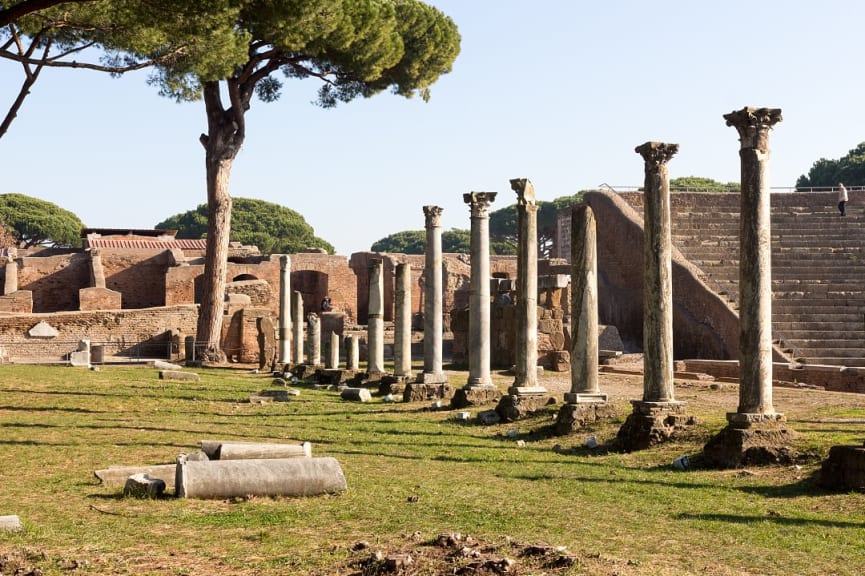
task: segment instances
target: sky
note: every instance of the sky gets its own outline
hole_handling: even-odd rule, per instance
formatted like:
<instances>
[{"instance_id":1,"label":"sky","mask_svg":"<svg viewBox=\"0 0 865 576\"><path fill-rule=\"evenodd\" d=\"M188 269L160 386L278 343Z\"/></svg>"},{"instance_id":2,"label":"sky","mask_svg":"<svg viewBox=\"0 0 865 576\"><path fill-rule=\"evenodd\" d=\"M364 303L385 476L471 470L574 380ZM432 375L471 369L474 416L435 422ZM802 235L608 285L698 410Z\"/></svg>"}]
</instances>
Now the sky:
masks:
<instances>
[{"instance_id":1,"label":"sky","mask_svg":"<svg viewBox=\"0 0 865 576\"><path fill-rule=\"evenodd\" d=\"M643 185L643 160L633 149L648 140L679 144L679 152L668 164L670 177L701 176L724 182L739 181L738 133L721 116L748 106L782 108L783 119L770 134L772 188L789 188L820 158L838 159L865 139L861 42L865 3L858 0L696 2L692 0L429 0L457 23L462 37L461 51L452 70L434 85L430 102L382 94L327 110L314 106L317 80L288 81L278 102L254 101L247 115L247 139L232 168L231 196L266 200L294 209L342 255L368 250L375 241L402 230L423 230L423 205L441 205L443 228L469 229L471 219L462 194L473 191L499 192L492 210L515 204L510 178L530 178L539 200L550 200L607 184L617 190ZM44 70L7 134L0 139L0 193L18 193L47 200L75 213L90 228L152 228L160 221L206 202L204 151L197 138L207 129L203 102L179 103L159 96L143 71L116 79L90 70ZM0 60L0 106L5 111L21 83L21 67Z\"/></svg>"}]
</instances>

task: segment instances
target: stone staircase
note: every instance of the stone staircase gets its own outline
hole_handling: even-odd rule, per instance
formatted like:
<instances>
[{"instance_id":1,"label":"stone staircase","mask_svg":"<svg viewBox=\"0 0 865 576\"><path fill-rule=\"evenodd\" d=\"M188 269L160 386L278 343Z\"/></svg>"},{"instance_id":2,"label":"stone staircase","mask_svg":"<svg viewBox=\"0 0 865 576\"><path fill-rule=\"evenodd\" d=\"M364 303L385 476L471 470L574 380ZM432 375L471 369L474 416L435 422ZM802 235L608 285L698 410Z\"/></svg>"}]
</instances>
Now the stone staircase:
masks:
<instances>
[{"instance_id":1,"label":"stone staircase","mask_svg":"<svg viewBox=\"0 0 865 576\"><path fill-rule=\"evenodd\" d=\"M773 339L800 363L851 366L865 366L865 215L861 207L865 202L865 195L854 195L848 205L847 216L841 217L837 209L834 193L795 193L771 194L772 275L773 297L772 319ZM738 298L739 246L739 194L672 193L671 210L673 245L703 273L705 283L736 306ZM623 197L642 215L642 196L636 193L623 193Z\"/></svg>"}]
</instances>

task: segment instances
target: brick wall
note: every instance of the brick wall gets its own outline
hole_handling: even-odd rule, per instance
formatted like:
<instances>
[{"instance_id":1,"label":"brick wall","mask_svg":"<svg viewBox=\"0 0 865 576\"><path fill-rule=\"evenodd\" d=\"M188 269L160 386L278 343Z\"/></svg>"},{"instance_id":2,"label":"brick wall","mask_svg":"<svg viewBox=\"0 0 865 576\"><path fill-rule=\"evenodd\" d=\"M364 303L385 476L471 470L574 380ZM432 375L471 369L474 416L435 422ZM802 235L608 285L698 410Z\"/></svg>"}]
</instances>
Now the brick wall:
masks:
<instances>
[{"instance_id":1,"label":"brick wall","mask_svg":"<svg viewBox=\"0 0 865 576\"><path fill-rule=\"evenodd\" d=\"M19 258L18 289L31 291L33 296L33 310L39 312L73 311L79 309L78 294L79 289L90 287L90 257L82 252L74 252L60 255Z\"/></svg>"}]
</instances>

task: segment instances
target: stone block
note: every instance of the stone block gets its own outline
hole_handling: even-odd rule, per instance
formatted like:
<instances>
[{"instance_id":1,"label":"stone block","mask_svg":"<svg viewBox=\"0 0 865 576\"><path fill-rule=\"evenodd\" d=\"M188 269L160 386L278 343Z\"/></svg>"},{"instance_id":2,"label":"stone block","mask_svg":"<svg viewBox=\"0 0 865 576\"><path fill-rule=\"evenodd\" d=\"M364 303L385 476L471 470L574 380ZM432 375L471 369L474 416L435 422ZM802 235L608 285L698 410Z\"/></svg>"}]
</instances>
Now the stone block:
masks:
<instances>
[{"instance_id":1,"label":"stone block","mask_svg":"<svg viewBox=\"0 0 865 576\"><path fill-rule=\"evenodd\" d=\"M632 401L633 411L617 433L617 444L622 450L631 451L645 449L658 444L676 439L688 433L697 423L695 417L685 414L685 404L681 402L672 402L666 403Z\"/></svg>"},{"instance_id":2,"label":"stone block","mask_svg":"<svg viewBox=\"0 0 865 576\"><path fill-rule=\"evenodd\" d=\"M587 403L575 404L569 403L562 405L557 415L555 426L555 433L558 435L566 435L580 431L602 420L614 418L618 416L618 412L613 404L605 402Z\"/></svg>"},{"instance_id":3,"label":"stone block","mask_svg":"<svg viewBox=\"0 0 865 576\"><path fill-rule=\"evenodd\" d=\"M441 383L419 383L415 382L406 384L403 394L403 402L410 402L425 401L435 399L449 399L453 394L453 390L447 382Z\"/></svg>"},{"instance_id":4,"label":"stone block","mask_svg":"<svg viewBox=\"0 0 865 576\"><path fill-rule=\"evenodd\" d=\"M112 466L108 468L94 471L94 474L104 486L112 488L117 488L125 486L127 479L134 475L139 475L143 474L153 478L161 479L165 484L165 489L170 490L174 490L174 477L176 466L175 464L165 464L163 465L125 466Z\"/></svg>"},{"instance_id":5,"label":"stone block","mask_svg":"<svg viewBox=\"0 0 865 576\"><path fill-rule=\"evenodd\" d=\"M353 387L345 387L341 393L342 400L365 402L371 401L372 397L370 392L367 388Z\"/></svg>"},{"instance_id":6,"label":"stone block","mask_svg":"<svg viewBox=\"0 0 865 576\"><path fill-rule=\"evenodd\" d=\"M461 388L456 390L451 400L451 408L459 409L498 402L502 395L501 391L497 388L493 387L476 387L474 388Z\"/></svg>"},{"instance_id":7,"label":"stone block","mask_svg":"<svg viewBox=\"0 0 865 576\"><path fill-rule=\"evenodd\" d=\"M139 498L158 498L162 496L166 489L166 482L159 478L155 478L145 473L138 473L128 477L125 483L123 491L124 495Z\"/></svg>"},{"instance_id":8,"label":"stone block","mask_svg":"<svg viewBox=\"0 0 865 576\"><path fill-rule=\"evenodd\" d=\"M779 421L760 424L755 424L745 429L732 424L727 426L704 446L703 453L706 462L709 466L726 469L737 468L750 465L783 464L793 464L797 455L793 442L796 436L795 432L786 428Z\"/></svg>"},{"instance_id":9,"label":"stone block","mask_svg":"<svg viewBox=\"0 0 865 576\"><path fill-rule=\"evenodd\" d=\"M0 517L0 531L19 531L23 529L23 526L18 516L16 515L5 515Z\"/></svg>"},{"instance_id":10,"label":"stone block","mask_svg":"<svg viewBox=\"0 0 865 576\"><path fill-rule=\"evenodd\" d=\"M830 447L829 456L822 464L818 482L819 487L829 490L865 492L865 447L852 445L839 445Z\"/></svg>"},{"instance_id":11,"label":"stone block","mask_svg":"<svg viewBox=\"0 0 865 576\"><path fill-rule=\"evenodd\" d=\"M516 421L531 415L556 402L555 398L549 395L544 394L530 395L517 395L509 394L501 398L495 410L499 415L502 421L507 422L511 422Z\"/></svg>"}]
</instances>

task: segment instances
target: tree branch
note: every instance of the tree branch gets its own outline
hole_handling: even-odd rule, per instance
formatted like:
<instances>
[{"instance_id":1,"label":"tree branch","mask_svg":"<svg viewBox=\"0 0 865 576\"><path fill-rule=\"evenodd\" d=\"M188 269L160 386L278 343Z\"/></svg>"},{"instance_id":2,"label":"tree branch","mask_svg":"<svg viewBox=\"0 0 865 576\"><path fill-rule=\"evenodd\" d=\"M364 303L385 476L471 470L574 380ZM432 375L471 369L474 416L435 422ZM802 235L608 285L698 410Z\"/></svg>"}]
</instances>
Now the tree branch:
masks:
<instances>
[{"instance_id":1,"label":"tree branch","mask_svg":"<svg viewBox=\"0 0 865 576\"><path fill-rule=\"evenodd\" d=\"M94 0L25 0L6 8L0 10L0 27L13 24L26 15L58 5L89 2Z\"/></svg>"},{"instance_id":2,"label":"tree branch","mask_svg":"<svg viewBox=\"0 0 865 576\"><path fill-rule=\"evenodd\" d=\"M188 46L181 46L161 56L124 66L117 66L103 65L90 62L64 61L56 59L79 51L93 44L92 43L82 47L71 49L59 55L49 58L34 59L23 56L7 50L0 50L0 57L10 60L28 64L60 68L75 68L106 72L114 74L121 74L169 62L184 54Z\"/></svg>"}]
</instances>

